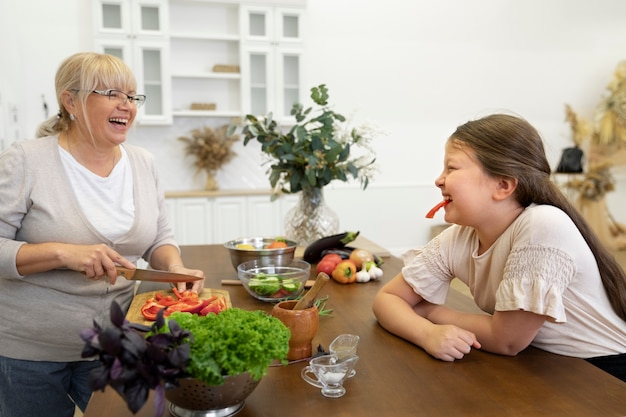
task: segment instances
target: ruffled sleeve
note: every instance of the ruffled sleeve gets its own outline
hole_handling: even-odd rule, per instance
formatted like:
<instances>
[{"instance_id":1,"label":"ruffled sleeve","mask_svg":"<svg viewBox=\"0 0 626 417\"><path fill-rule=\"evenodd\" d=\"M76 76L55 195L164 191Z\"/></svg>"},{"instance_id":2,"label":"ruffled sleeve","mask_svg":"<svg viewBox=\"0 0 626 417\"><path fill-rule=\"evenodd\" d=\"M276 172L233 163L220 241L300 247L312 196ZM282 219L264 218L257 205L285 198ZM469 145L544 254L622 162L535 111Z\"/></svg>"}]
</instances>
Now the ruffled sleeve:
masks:
<instances>
[{"instance_id":1,"label":"ruffled sleeve","mask_svg":"<svg viewBox=\"0 0 626 417\"><path fill-rule=\"evenodd\" d=\"M553 322L566 322L563 294L568 285L576 275L576 266L572 257L563 251L553 247L535 246L525 246L513 250L508 258L504 271L503 280L497 290L495 310L504 311L522 310L549 317Z\"/></svg>"},{"instance_id":2,"label":"ruffled sleeve","mask_svg":"<svg viewBox=\"0 0 626 417\"><path fill-rule=\"evenodd\" d=\"M445 303L450 284L451 278L448 268L446 266L440 251L440 241L437 236L426 245L420 248L411 250L403 254L402 257L405 265L402 269L402 274L405 280L413 289L417 293L426 300L434 304L441 304Z\"/></svg>"}]
</instances>

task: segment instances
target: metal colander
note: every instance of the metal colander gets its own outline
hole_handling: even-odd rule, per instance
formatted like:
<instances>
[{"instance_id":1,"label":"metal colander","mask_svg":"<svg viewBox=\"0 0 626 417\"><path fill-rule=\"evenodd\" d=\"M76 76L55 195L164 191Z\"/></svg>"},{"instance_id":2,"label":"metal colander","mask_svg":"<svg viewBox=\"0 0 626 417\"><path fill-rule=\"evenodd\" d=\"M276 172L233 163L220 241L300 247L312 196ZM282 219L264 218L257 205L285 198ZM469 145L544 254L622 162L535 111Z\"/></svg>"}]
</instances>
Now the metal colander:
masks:
<instances>
[{"instance_id":1,"label":"metal colander","mask_svg":"<svg viewBox=\"0 0 626 417\"><path fill-rule=\"evenodd\" d=\"M170 412L177 417L224 417L233 415L243 408L245 399L252 393L260 381L254 381L248 373L243 373L238 375L225 377L224 384L217 386L212 386L193 378L179 379L179 387L165 391L165 397L170 403Z\"/></svg>"}]
</instances>

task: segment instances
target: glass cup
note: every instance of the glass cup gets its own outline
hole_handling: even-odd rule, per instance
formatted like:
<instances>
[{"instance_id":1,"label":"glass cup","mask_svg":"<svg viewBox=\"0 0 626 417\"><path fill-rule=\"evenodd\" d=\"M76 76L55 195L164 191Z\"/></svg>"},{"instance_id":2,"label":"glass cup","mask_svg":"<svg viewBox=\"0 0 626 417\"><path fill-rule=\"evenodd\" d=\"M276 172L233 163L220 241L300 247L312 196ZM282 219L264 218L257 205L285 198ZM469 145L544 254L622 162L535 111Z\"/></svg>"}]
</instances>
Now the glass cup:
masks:
<instances>
[{"instance_id":1,"label":"glass cup","mask_svg":"<svg viewBox=\"0 0 626 417\"><path fill-rule=\"evenodd\" d=\"M338 361L344 360L344 359L352 356L356 356L357 352L357 347L360 339L359 336L351 334L341 334L332 341L329 346L329 351L331 355L335 355ZM346 378L352 378L356 374L356 370L353 369Z\"/></svg>"},{"instance_id":2,"label":"glass cup","mask_svg":"<svg viewBox=\"0 0 626 417\"><path fill-rule=\"evenodd\" d=\"M336 355L339 361L343 359L350 356L356 356L357 351L357 347L360 339L359 336L350 334L343 334L338 336L331 342L329 346L329 350L331 355Z\"/></svg>"},{"instance_id":3,"label":"glass cup","mask_svg":"<svg viewBox=\"0 0 626 417\"><path fill-rule=\"evenodd\" d=\"M338 398L342 396L346 393L343 383L353 369L358 360L358 356L351 356L339 361L336 355L325 355L311 359L308 366L304 367L301 372L302 378L308 383L316 387L321 388L321 392L323 396L331 398ZM314 378L308 374L313 374Z\"/></svg>"}]
</instances>

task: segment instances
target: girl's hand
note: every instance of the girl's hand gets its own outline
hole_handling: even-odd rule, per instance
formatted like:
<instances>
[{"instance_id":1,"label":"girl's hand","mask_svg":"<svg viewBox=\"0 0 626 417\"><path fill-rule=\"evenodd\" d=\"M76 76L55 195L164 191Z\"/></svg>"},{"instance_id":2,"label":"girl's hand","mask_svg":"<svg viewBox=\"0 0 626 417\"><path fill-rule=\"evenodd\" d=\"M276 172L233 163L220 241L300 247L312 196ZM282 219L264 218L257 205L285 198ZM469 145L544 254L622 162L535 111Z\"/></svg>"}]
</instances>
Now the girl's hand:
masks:
<instances>
[{"instance_id":1,"label":"girl's hand","mask_svg":"<svg viewBox=\"0 0 626 417\"><path fill-rule=\"evenodd\" d=\"M432 356L444 361L452 361L463 358L466 354L470 353L472 348L482 348L476 337L473 333L453 325L433 325L426 339L426 341L422 347Z\"/></svg>"}]
</instances>

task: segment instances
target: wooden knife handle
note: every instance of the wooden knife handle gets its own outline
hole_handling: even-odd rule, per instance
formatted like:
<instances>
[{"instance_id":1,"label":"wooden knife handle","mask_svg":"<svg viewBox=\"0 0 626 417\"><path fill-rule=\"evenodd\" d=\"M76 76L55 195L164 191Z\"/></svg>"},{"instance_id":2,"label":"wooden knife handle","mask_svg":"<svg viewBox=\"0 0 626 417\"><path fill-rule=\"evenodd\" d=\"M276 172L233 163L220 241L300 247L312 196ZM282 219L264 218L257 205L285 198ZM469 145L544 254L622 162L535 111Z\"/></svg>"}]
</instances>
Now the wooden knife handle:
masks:
<instances>
[{"instance_id":1,"label":"wooden knife handle","mask_svg":"<svg viewBox=\"0 0 626 417\"><path fill-rule=\"evenodd\" d=\"M329 281L330 277L324 272L320 272L317 277L313 286L296 304L293 308L293 310L306 309L312 307L319 292L324 285Z\"/></svg>"},{"instance_id":2,"label":"wooden knife handle","mask_svg":"<svg viewBox=\"0 0 626 417\"><path fill-rule=\"evenodd\" d=\"M124 267L118 266L116 266L116 269L119 276L122 276L128 280L132 280L135 274L136 270L132 270Z\"/></svg>"}]
</instances>

